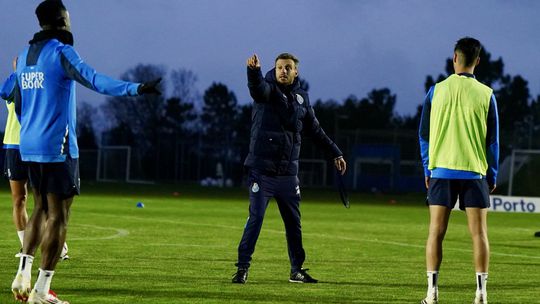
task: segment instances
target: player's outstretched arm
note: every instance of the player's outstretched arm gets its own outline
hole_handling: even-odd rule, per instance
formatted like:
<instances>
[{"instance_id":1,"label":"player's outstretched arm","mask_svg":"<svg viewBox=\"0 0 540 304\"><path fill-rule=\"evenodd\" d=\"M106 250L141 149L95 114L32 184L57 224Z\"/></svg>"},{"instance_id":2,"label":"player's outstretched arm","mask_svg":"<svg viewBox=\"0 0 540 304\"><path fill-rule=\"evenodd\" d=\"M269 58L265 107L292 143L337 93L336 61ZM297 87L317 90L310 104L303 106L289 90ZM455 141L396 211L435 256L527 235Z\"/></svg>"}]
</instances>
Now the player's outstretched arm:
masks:
<instances>
[{"instance_id":1,"label":"player's outstretched arm","mask_svg":"<svg viewBox=\"0 0 540 304\"><path fill-rule=\"evenodd\" d=\"M76 81L88 88L102 94L113 96L136 96L142 94L158 94L159 92L157 86L160 80L156 80L142 84L118 80L96 72L93 68L86 64L72 47L65 45L61 51L61 63L67 77ZM142 91L138 91L141 86Z\"/></svg>"}]
</instances>

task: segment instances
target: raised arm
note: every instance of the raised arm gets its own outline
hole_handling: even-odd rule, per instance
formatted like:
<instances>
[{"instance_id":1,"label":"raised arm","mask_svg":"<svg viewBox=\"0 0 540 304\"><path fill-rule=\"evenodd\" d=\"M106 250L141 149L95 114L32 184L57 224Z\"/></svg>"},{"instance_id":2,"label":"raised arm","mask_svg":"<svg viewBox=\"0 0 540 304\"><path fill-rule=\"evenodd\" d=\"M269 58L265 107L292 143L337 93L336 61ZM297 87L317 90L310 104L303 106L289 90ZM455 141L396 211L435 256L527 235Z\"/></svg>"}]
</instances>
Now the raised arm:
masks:
<instances>
[{"instance_id":1,"label":"raised arm","mask_svg":"<svg viewBox=\"0 0 540 304\"><path fill-rule=\"evenodd\" d=\"M248 86L251 96L255 102L267 102L270 100L271 86L265 80L262 74L261 69L260 61L257 55L255 54L247 59L247 70Z\"/></svg>"}]
</instances>

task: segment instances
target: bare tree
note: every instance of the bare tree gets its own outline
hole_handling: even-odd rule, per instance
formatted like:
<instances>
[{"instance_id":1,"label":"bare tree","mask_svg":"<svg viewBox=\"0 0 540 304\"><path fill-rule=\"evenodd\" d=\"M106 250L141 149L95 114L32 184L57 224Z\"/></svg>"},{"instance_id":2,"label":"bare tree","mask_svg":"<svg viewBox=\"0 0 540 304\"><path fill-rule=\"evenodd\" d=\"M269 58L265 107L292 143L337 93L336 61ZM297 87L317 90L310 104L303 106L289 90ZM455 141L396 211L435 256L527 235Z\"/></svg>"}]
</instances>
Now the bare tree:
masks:
<instances>
[{"instance_id":1,"label":"bare tree","mask_svg":"<svg viewBox=\"0 0 540 304\"><path fill-rule=\"evenodd\" d=\"M163 129L163 118L166 110L164 97L157 95L146 95L134 97L114 97L108 98L102 108L105 118L115 126L121 126L126 127L135 135L135 139L137 146L145 151L151 148L159 138L159 134ZM121 78L128 81L137 82L143 82L165 76L165 68L153 65L144 65L140 64L134 68L127 71ZM161 84L160 92L165 92L164 84Z\"/></svg>"},{"instance_id":2,"label":"bare tree","mask_svg":"<svg viewBox=\"0 0 540 304\"><path fill-rule=\"evenodd\" d=\"M84 102L80 102L77 106L77 128L76 126L78 141L79 148L94 149L97 147L95 131L93 124L95 120L96 112L96 108L88 103Z\"/></svg>"}]
</instances>

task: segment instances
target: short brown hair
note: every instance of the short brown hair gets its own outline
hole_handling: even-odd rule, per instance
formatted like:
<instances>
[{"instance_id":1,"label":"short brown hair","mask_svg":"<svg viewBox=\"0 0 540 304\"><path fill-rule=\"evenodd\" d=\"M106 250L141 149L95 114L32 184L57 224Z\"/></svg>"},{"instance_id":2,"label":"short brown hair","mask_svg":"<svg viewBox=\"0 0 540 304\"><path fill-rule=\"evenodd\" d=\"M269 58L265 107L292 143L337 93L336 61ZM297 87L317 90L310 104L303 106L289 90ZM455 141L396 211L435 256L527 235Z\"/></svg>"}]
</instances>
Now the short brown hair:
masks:
<instances>
[{"instance_id":1,"label":"short brown hair","mask_svg":"<svg viewBox=\"0 0 540 304\"><path fill-rule=\"evenodd\" d=\"M299 59L294 55L290 53L281 53L276 57L275 62L276 62L280 59L288 59L293 60L296 66L298 66L299 62Z\"/></svg>"}]
</instances>

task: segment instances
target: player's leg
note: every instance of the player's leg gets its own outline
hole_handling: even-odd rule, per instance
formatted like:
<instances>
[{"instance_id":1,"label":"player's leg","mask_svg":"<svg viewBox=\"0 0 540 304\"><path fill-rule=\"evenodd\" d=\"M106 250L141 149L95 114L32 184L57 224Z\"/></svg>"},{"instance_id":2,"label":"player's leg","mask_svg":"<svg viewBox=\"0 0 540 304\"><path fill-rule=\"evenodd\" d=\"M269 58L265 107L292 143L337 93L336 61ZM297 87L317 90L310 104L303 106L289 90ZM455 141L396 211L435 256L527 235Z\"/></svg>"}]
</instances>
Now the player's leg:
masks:
<instances>
[{"instance_id":1,"label":"player's leg","mask_svg":"<svg viewBox=\"0 0 540 304\"><path fill-rule=\"evenodd\" d=\"M475 268L476 272L488 272L489 262L489 242L487 232L487 209L473 208L466 208L468 223L469 230L473 241L473 245Z\"/></svg>"},{"instance_id":2,"label":"player's leg","mask_svg":"<svg viewBox=\"0 0 540 304\"><path fill-rule=\"evenodd\" d=\"M40 243L41 243L43 230L46 224L47 215L46 213L47 205L40 192L36 188L32 188L34 197L34 209L26 226L24 239L23 252L20 257L20 261L18 270L14 280L12 283L12 292L17 300L26 301L30 293L31 285L31 273L35 252ZM35 164L37 171L35 172L39 172L39 165ZM39 176L35 176L33 180L39 180Z\"/></svg>"},{"instance_id":3,"label":"player's leg","mask_svg":"<svg viewBox=\"0 0 540 304\"><path fill-rule=\"evenodd\" d=\"M4 175L9 180L12 199L12 213L13 221L16 227L19 240L22 248L24 240L24 232L28 219L28 215L26 210L27 194L27 189L26 185L28 178L28 169L26 163L22 162L19 150L17 149L5 149L4 170ZM20 257L20 252L15 256Z\"/></svg>"},{"instance_id":4,"label":"player's leg","mask_svg":"<svg viewBox=\"0 0 540 304\"><path fill-rule=\"evenodd\" d=\"M487 212L490 205L489 200L489 186L485 180L469 180L464 182L463 192L461 195L460 200L464 201L468 222L468 226L471 236L473 244L473 251L476 275L477 290L475 296L475 303L479 304L483 304L487 303L487 291L486 287L488 275L490 249L487 231Z\"/></svg>"},{"instance_id":5,"label":"player's leg","mask_svg":"<svg viewBox=\"0 0 540 304\"><path fill-rule=\"evenodd\" d=\"M69 219L70 209L73 199L73 197L64 198L58 194L47 193L48 211L47 225L43 236L43 240L41 244L41 260L38 278L34 287L34 292L45 297L49 292L51 282L57 262L58 263L61 252L64 245L67 232L67 227Z\"/></svg>"},{"instance_id":6,"label":"player's leg","mask_svg":"<svg viewBox=\"0 0 540 304\"><path fill-rule=\"evenodd\" d=\"M41 253L42 259L40 265L39 274L33 289L29 297L28 303L65 303L50 293L50 287L54 272L64 245L66 237L71 205L72 204L74 195L78 195L80 191L79 178L78 159L72 159L69 155L64 163L48 163L43 165L44 169L44 177L41 186L42 192L46 192L47 208L47 223L41 245Z\"/></svg>"},{"instance_id":7,"label":"player's leg","mask_svg":"<svg viewBox=\"0 0 540 304\"><path fill-rule=\"evenodd\" d=\"M24 240L24 230L26 229L26 225L28 221L28 215L26 210L27 196L27 191L26 180L10 180L10 187L12 199L13 207L13 220L16 227L18 236L22 247Z\"/></svg>"},{"instance_id":8,"label":"player's leg","mask_svg":"<svg viewBox=\"0 0 540 304\"><path fill-rule=\"evenodd\" d=\"M429 206L430 217L429 230L426 246L426 267L427 271L437 271L438 273L443 257L443 251L442 244L446 233L451 210L450 208L444 206L434 205Z\"/></svg>"},{"instance_id":9,"label":"player's leg","mask_svg":"<svg viewBox=\"0 0 540 304\"><path fill-rule=\"evenodd\" d=\"M249 216L246 224L243 233L238 249L238 262L235 264L238 268L232 280L233 283L245 283L247 279L247 274L253 252L254 252L256 243L260 233L266 209L270 199L273 195L273 188L276 186L275 177L269 177L251 170L249 174L249 198L250 202L249 209Z\"/></svg>"},{"instance_id":10,"label":"player's leg","mask_svg":"<svg viewBox=\"0 0 540 304\"><path fill-rule=\"evenodd\" d=\"M426 296L422 303L427 304L438 303L438 283L439 271L443 256L443 249L442 245L446 233L451 210L457 199L457 194L453 186L453 181L442 179L431 179L428 191L428 199L430 219L428 237L426 244L426 267L428 286Z\"/></svg>"},{"instance_id":11,"label":"player's leg","mask_svg":"<svg viewBox=\"0 0 540 304\"><path fill-rule=\"evenodd\" d=\"M43 236L43 240L41 244L42 259L41 264L42 269L54 270L58 261L64 245L66 237L71 205L73 201L73 197L66 198L62 198L62 196L57 194L47 193L48 211L47 225Z\"/></svg>"},{"instance_id":12,"label":"player's leg","mask_svg":"<svg viewBox=\"0 0 540 304\"><path fill-rule=\"evenodd\" d=\"M487 294L486 287L489 264L489 254L490 250L487 232L487 208L466 208L469 229L473 243L473 250L477 285L476 298L475 303L487 303Z\"/></svg>"},{"instance_id":13,"label":"player's leg","mask_svg":"<svg viewBox=\"0 0 540 304\"><path fill-rule=\"evenodd\" d=\"M318 281L310 276L302 267L305 260L305 252L303 248L301 224L300 202L301 198L298 178L295 176L280 177L279 192L276 192L276 200L285 226L289 257L291 265L291 274L289 280L290 282L307 283L317 283Z\"/></svg>"},{"instance_id":14,"label":"player's leg","mask_svg":"<svg viewBox=\"0 0 540 304\"><path fill-rule=\"evenodd\" d=\"M32 187L32 191L34 200L34 207L32 213L26 226L24 243L23 250L23 254L34 256L37 249L42 242L44 230L47 225L48 209L48 205L47 198L41 194L42 193L38 190Z\"/></svg>"},{"instance_id":15,"label":"player's leg","mask_svg":"<svg viewBox=\"0 0 540 304\"><path fill-rule=\"evenodd\" d=\"M443 241L446 233L451 210L451 209L445 206L435 205L429 205L430 220L428 238L426 244L426 265L428 284L426 299L421 303L437 303L438 299L438 279L440 266L443 258Z\"/></svg>"}]
</instances>

